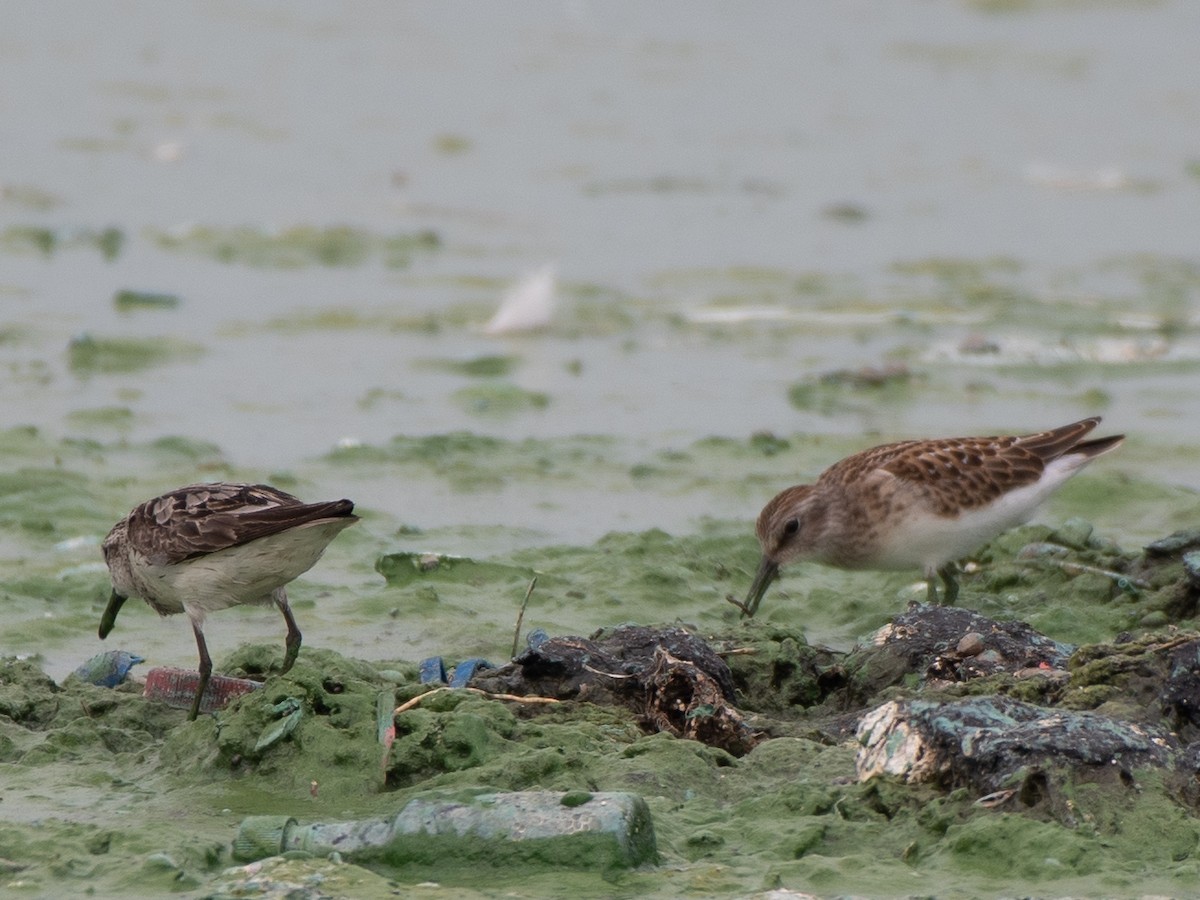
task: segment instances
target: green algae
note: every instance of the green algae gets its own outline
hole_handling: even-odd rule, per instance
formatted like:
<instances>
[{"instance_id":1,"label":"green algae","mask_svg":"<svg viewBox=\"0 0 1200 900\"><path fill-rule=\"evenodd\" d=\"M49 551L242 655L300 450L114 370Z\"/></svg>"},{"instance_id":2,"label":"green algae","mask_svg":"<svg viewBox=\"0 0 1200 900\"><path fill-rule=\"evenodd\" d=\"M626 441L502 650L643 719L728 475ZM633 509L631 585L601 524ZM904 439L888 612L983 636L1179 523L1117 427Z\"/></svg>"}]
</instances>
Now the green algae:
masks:
<instances>
[{"instance_id":1,"label":"green algae","mask_svg":"<svg viewBox=\"0 0 1200 900\"><path fill-rule=\"evenodd\" d=\"M821 704L833 689L844 687L844 674L841 659L827 648L810 645L800 629L754 622L747 624L733 646L727 646L726 651L737 650L726 657L743 706L753 711L784 715Z\"/></svg>"},{"instance_id":2,"label":"green algae","mask_svg":"<svg viewBox=\"0 0 1200 900\"><path fill-rule=\"evenodd\" d=\"M514 583L527 583L535 574L532 569L498 563L419 552L400 552L381 555L376 561L375 568L391 586L402 587L418 582L464 583L479 586L488 585L492 588L503 586L511 587Z\"/></svg>"},{"instance_id":3,"label":"green algae","mask_svg":"<svg viewBox=\"0 0 1200 900\"><path fill-rule=\"evenodd\" d=\"M367 445L338 448L325 458L338 467L360 467L377 474L388 467L398 474L405 471L426 473L446 480L454 489L462 492L495 489L513 481L534 480L567 482L575 479L587 467L605 468L614 473L620 471L613 463L611 451L617 444L611 438L586 436L549 441L533 439L515 441L463 431L419 437L399 435L383 446Z\"/></svg>"},{"instance_id":4,"label":"green algae","mask_svg":"<svg viewBox=\"0 0 1200 900\"><path fill-rule=\"evenodd\" d=\"M195 226L186 231L150 230L149 236L161 249L201 256L226 264L245 265L258 268L299 268L312 265L331 267L354 267L376 259L389 268L406 268L415 255L437 251L442 241L433 231L384 235L348 226L319 227L302 225L274 231L250 227Z\"/></svg>"},{"instance_id":5,"label":"green algae","mask_svg":"<svg viewBox=\"0 0 1200 900\"><path fill-rule=\"evenodd\" d=\"M700 330L712 336L754 342L762 348L780 348L817 334L873 347L880 358L927 364L928 395L940 405L946 396L985 391L1015 400L1030 389L1016 379L1100 380L1113 377L1114 369L1137 378L1188 367L1191 355L1173 342L1195 331L1185 313L1197 281L1188 261L1153 256L1141 260L1115 259L1101 264L1108 272L1138 283L1128 291L1117 288L1102 294L1074 287L1085 275L1069 270L1052 273L1052 289L1035 283L1026 266L1010 258L931 258L899 261L892 266L885 300L878 287L851 276L834 277L776 270L737 269L663 273L650 283L666 291L699 293L712 298L710 307L685 313L665 313L665 322L676 329ZM801 408L809 409L816 399L801 398ZM1101 385L1083 385L1085 392ZM822 361L839 356L826 353Z\"/></svg>"},{"instance_id":6,"label":"green algae","mask_svg":"<svg viewBox=\"0 0 1200 900\"><path fill-rule=\"evenodd\" d=\"M382 864L406 879L453 883L460 879L463 868L502 870L560 870L617 872L627 867L624 854L609 835L573 835L530 841L503 841L469 837L448 838L444 835L410 835L389 845L378 853L364 855L364 862Z\"/></svg>"},{"instance_id":7,"label":"green algae","mask_svg":"<svg viewBox=\"0 0 1200 900\"><path fill-rule=\"evenodd\" d=\"M99 229L70 229L28 225L11 225L0 232L0 252L19 254L34 254L49 257L61 251L88 248L97 250L105 260L112 261L119 256L126 239L123 231L114 227Z\"/></svg>"},{"instance_id":8,"label":"green algae","mask_svg":"<svg viewBox=\"0 0 1200 900\"><path fill-rule=\"evenodd\" d=\"M340 306L307 310L296 310L287 315L270 319L266 323L252 322L234 322L222 329L222 334L243 335L254 330L291 335L331 331L414 332L420 334L436 334L446 327L463 326L472 321L486 318L486 308L460 307L433 313L397 315L364 312L360 309Z\"/></svg>"},{"instance_id":9,"label":"green algae","mask_svg":"<svg viewBox=\"0 0 1200 900\"><path fill-rule=\"evenodd\" d=\"M61 206L64 202L61 197L49 191L33 185L8 183L0 187L0 201L17 205L27 209L42 212L46 212Z\"/></svg>"},{"instance_id":10,"label":"green algae","mask_svg":"<svg viewBox=\"0 0 1200 900\"><path fill-rule=\"evenodd\" d=\"M135 686L113 690L51 682L29 661L0 677L11 715L0 709L0 753L6 809L35 809L41 824L7 823L6 844L23 869L4 879L37 882L46 893L87 885L104 894L205 888L227 879L228 843L241 814L272 812L318 822L392 814L409 798L430 790L633 790L648 799L664 865L617 876L541 867L494 876L482 867L380 861L377 872L402 884L436 873L446 889L596 896L750 892L770 888L892 896L932 884L948 894L1180 891L1197 872L1194 822L1153 773L1138 772L1139 798L1103 785L1072 785L1080 825L1048 821L1042 809L987 811L965 793L855 780L854 743L834 740L824 721L869 701L880 682L896 697L921 689L893 671L864 671L821 644L849 647L901 609L916 574L846 573L799 566L769 594L760 617L745 625L723 596L745 591L758 556L749 511L743 519L702 521L684 535L658 529L613 534L586 546L532 546L421 573L413 535L369 507L366 528L333 545L315 575L292 586L301 621L327 614L338 623L322 641L307 640L293 671L280 677L281 641L250 645L217 657L217 671L265 677L265 687L216 716L186 724L183 713L141 700ZM431 645L455 659L478 651L494 660L507 653L517 606L534 571L541 573L524 624L577 634L624 620L691 622L728 654L743 707L768 737L743 758L645 730L635 713L576 702L536 709L448 691L429 696L397 718L397 738L389 750L378 741L377 708L381 694L399 705L421 693L413 663L394 659ZM24 647L61 648L72 631L91 638L108 587L94 542L55 552L57 542L102 534L129 506L167 484L195 480L198 470L258 480L223 463L218 446L183 437L129 447L121 442L55 440L32 428L0 430L0 452L13 467L0 495L0 538L23 546L22 557L4 556L0 608ZM752 511L778 487L778 470L815 470L854 442L808 436L715 438L641 456L604 437L519 442L458 433L335 452L319 464L338 476L442 478L468 491L489 488L488 464L502 465L504 480L572 489L589 481L671 494L711 483ZM1065 490L1048 526L1030 526L1004 536L976 556L978 568L964 576L962 604L1008 617L1035 618L1057 639L1106 641L1155 612L1186 628L1195 613L1165 601L1182 570L1177 558L1135 575L1151 587L1129 594L1099 576L1020 561L1028 544L1060 541L1074 564L1119 569L1137 557L1106 540L1113 524L1089 528L1067 519L1065 511L1105 511L1104 494L1134 521L1186 516L1194 497L1088 472ZM1072 706L1120 711L1137 705L1136 666L1084 645L1065 688L989 679L970 690L1025 691ZM364 651L383 660L366 664L324 649L348 647L354 629L383 630L393 623L401 639ZM1036 825L1027 861L1008 873L990 861L1016 831ZM274 707L291 696L304 711L291 731L264 747L260 738L282 720ZM391 554L402 581L389 585L372 563ZM1157 821L1169 824L1172 840L1143 846ZM59 569L87 561L93 568L60 579ZM470 529L445 529L436 542L466 538ZM429 586L439 603L422 605L415 595ZM151 635L135 618L126 637ZM79 826L74 808L86 808L91 825ZM338 586L318 588L327 572Z\"/></svg>"},{"instance_id":11,"label":"green algae","mask_svg":"<svg viewBox=\"0 0 1200 900\"><path fill-rule=\"evenodd\" d=\"M908 276L929 277L939 282L954 285L971 284L995 275L1014 275L1021 272L1022 266L1018 261L1010 257L996 257L985 259L974 259L950 257L931 257L927 258L894 262L891 267L894 272Z\"/></svg>"},{"instance_id":12,"label":"green algae","mask_svg":"<svg viewBox=\"0 0 1200 900\"><path fill-rule=\"evenodd\" d=\"M485 702L473 696L447 694L396 717L396 739L386 757L386 785L390 788L413 786L439 775L484 767L503 757L512 762L505 750L510 747L517 730L517 720L510 710L498 704Z\"/></svg>"},{"instance_id":13,"label":"green algae","mask_svg":"<svg viewBox=\"0 0 1200 900\"><path fill-rule=\"evenodd\" d=\"M797 409L816 412L826 416L864 410L879 403L894 406L915 401L919 394L918 388L923 379L902 365L893 364L878 368L869 368L852 371L841 370L830 372L792 385L787 393L789 403Z\"/></svg>"},{"instance_id":14,"label":"green algae","mask_svg":"<svg viewBox=\"0 0 1200 900\"><path fill-rule=\"evenodd\" d=\"M115 293L112 301L114 308L120 311L127 312L146 309L169 310L177 308L182 301L178 295L169 293L140 291L128 289L122 289Z\"/></svg>"},{"instance_id":15,"label":"green algae","mask_svg":"<svg viewBox=\"0 0 1200 900\"><path fill-rule=\"evenodd\" d=\"M1097 785L1078 786L1072 799L1083 826L1072 828L1014 813L993 813L971 804L971 797L879 782L855 783L852 747L787 736L766 740L740 761L691 741L644 734L629 712L567 703L540 715L474 695L443 691L397 717L397 742L385 752L374 729L374 696L387 683L372 666L306 648L292 673L274 678L215 717L184 724L182 712L146 703L133 694L83 686L59 689L29 666L22 670L29 692L51 711L36 714L37 704L16 707L22 719L49 733L21 765L47 766L98 755L116 769L133 756L149 761L151 784L197 785L190 790L241 813L271 811L319 821L357 809L358 817L385 814L430 791L545 788L569 791L635 790L649 801L665 867L626 874L589 873L558 853L519 854L519 874L496 869L497 853L511 857L512 848L427 840L365 863L383 875L409 883L429 878L464 888L521 884L550 886L549 873L567 867L572 892L586 897L622 889L653 897L722 885L727 892L772 887L811 891L849 884L860 892L890 894L889 879L928 876L967 892L1052 884L1068 890L1104 873L1143 873L1147 883L1168 884L1194 870L1198 826L1182 809L1163 804L1154 775L1138 774L1145 790L1132 801L1123 790L1119 803ZM226 846L176 840L164 846L161 867L195 885L209 881L229 862ZM113 828L72 826L51 822L43 826L69 847L65 832L74 827L76 842L120 857L133 848L156 846L142 828L115 839ZM294 733L257 751L253 742L280 695L299 696L308 715ZM35 877L67 878L67 872L28 845L27 833L19 829L9 845ZM222 664L223 669L247 671L266 666L278 648L246 647ZM70 864L100 883L113 883L114 873L85 854ZM70 691L87 690L90 716L71 701ZM1160 842L1153 823L1171 821L1171 841ZM995 860L1023 847L1016 867ZM89 723L113 724L122 715L124 728L88 728ZM401 685L397 701L419 688ZM377 780L387 765L387 785Z\"/></svg>"},{"instance_id":16,"label":"green algae","mask_svg":"<svg viewBox=\"0 0 1200 900\"><path fill-rule=\"evenodd\" d=\"M442 155L453 156L465 153L472 149L474 141L463 135L452 133L443 133L436 136L433 141L434 150Z\"/></svg>"},{"instance_id":17,"label":"green algae","mask_svg":"<svg viewBox=\"0 0 1200 900\"><path fill-rule=\"evenodd\" d=\"M502 383L494 383L485 385L476 385L460 389L452 395L452 400L465 411L476 416L501 418L532 410L542 410L551 404L550 396L542 392L529 391L512 384Z\"/></svg>"},{"instance_id":18,"label":"green algae","mask_svg":"<svg viewBox=\"0 0 1200 900\"><path fill-rule=\"evenodd\" d=\"M65 469L21 468L11 472L0 473L0 528L13 529L43 537L48 540L62 540L94 527L98 520L93 507L95 497L89 480L81 473Z\"/></svg>"},{"instance_id":19,"label":"green algae","mask_svg":"<svg viewBox=\"0 0 1200 900\"><path fill-rule=\"evenodd\" d=\"M82 377L104 374L135 372L166 363L194 359L204 351L199 345L172 338L106 338L85 334L71 340L68 349L68 365L73 373Z\"/></svg>"},{"instance_id":20,"label":"green algae","mask_svg":"<svg viewBox=\"0 0 1200 900\"><path fill-rule=\"evenodd\" d=\"M510 375L520 363L520 358L515 356L490 354L463 360L428 360L422 365L474 378L504 377Z\"/></svg>"},{"instance_id":21,"label":"green algae","mask_svg":"<svg viewBox=\"0 0 1200 900\"><path fill-rule=\"evenodd\" d=\"M151 453L156 456L181 459L199 463L206 462L205 468L214 468L213 463L222 455L219 446L209 441L181 436L165 436L156 439L149 443L148 447Z\"/></svg>"},{"instance_id":22,"label":"green algae","mask_svg":"<svg viewBox=\"0 0 1200 900\"><path fill-rule=\"evenodd\" d=\"M362 867L336 860L278 856L245 866L226 869L214 883L206 886L206 896L216 900L240 900L248 896L261 896L299 898L311 896L350 898L357 900L390 900L398 894L394 881ZM421 896L436 900L443 898L484 896L473 892L463 894L463 888L447 889L431 883L421 888Z\"/></svg>"},{"instance_id":23,"label":"green algae","mask_svg":"<svg viewBox=\"0 0 1200 900\"><path fill-rule=\"evenodd\" d=\"M107 406L98 408L75 410L68 414L67 421L73 426L86 429L109 429L121 432L127 432L132 426L134 419L134 412L128 406Z\"/></svg>"}]
</instances>

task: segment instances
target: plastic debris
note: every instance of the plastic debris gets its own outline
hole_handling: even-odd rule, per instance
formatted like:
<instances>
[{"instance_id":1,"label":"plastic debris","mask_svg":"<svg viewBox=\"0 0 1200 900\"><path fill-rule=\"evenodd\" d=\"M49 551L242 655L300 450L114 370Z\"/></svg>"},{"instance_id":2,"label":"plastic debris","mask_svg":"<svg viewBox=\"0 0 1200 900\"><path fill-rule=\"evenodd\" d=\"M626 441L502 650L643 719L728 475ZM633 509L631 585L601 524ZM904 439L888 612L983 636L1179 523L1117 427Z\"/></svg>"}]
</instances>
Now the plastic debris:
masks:
<instances>
[{"instance_id":1,"label":"plastic debris","mask_svg":"<svg viewBox=\"0 0 1200 900\"><path fill-rule=\"evenodd\" d=\"M445 684L457 688L465 687L471 678L478 672L495 668L492 664L481 658L471 658L458 663L447 673L443 657L428 657L419 663L419 683L432 685Z\"/></svg>"},{"instance_id":2,"label":"plastic debris","mask_svg":"<svg viewBox=\"0 0 1200 900\"><path fill-rule=\"evenodd\" d=\"M113 688L123 683L134 665L144 662L144 658L123 650L111 650L93 656L78 667L72 674L81 681L102 687Z\"/></svg>"},{"instance_id":3,"label":"plastic debris","mask_svg":"<svg viewBox=\"0 0 1200 900\"><path fill-rule=\"evenodd\" d=\"M505 292L497 310L485 327L485 333L492 336L533 331L547 327L552 320L556 305L557 283L555 266L546 265L523 276Z\"/></svg>"},{"instance_id":4,"label":"plastic debris","mask_svg":"<svg viewBox=\"0 0 1200 900\"><path fill-rule=\"evenodd\" d=\"M233 843L234 858L244 862L297 851L323 857L335 851L347 859L380 858L410 860L453 855L458 863L519 865L537 858L543 863L551 857L546 844L557 841L562 847L561 857L571 865L604 869L635 866L657 859L656 839L649 809L642 798L629 792L532 792L482 793L467 801L419 797L409 802L395 817L342 823L300 825L295 818L284 816L252 816L243 820Z\"/></svg>"},{"instance_id":5,"label":"plastic debris","mask_svg":"<svg viewBox=\"0 0 1200 900\"><path fill-rule=\"evenodd\" d=\"M280 719L264 730L254 748L256 752L266 749L284 739L294 731L303 716L303 710L301 701L293 697L288 697L276 704L271 711Z\"/></svg>"},{"instance_id":6,"label":"plastic debris","mask_svg":"<svg viewBox=\"0 0 1200 900\"><path fill-rule=\"evenodd\" d=\"M199 672L173 667L160 667L150 670L147 674L143 697L160 701L174 708L191 709L199 682ZM212 674L199 708L201 712L212 712L223 708L233 700L260 687L259 682Z\"/></svg>"},{"instance_id":7,"label":"plastic debris","mask_svg":"<svg viewBox=\"0 0 1200 900\"><path fill-rule=\"evenodd\" d=\"M481 658L470 658L459 663L454 667L449 683L451 687L458 688L465 687L476 672L494 668L489 662Z\"/></svg>"},{"instance_id":8,"label":"plastic debris","mask_svg":"<svg viewBox=\"0 0 1200 900\"><path fill-rule=\"evenodd\" d=\"M442 656L425 658L419 663L419 683L424 684L443 684L448 681Z\"/></svg>"}]
</instances>

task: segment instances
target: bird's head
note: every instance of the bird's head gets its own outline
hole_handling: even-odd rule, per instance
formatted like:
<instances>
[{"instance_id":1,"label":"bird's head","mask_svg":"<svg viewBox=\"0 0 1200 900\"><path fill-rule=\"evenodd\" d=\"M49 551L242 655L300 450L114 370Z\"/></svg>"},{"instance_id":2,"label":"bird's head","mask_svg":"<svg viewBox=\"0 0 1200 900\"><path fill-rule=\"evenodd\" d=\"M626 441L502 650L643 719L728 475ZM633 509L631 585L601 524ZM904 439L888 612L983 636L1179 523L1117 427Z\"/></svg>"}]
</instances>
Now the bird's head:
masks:
<instances>
[{"instance_id":1,"label":"bird's head","mask_svg":"<svg viewBox=\"0 0 1200 900\"><path fill-rule=\"evenodd\" d=\"M767 503L759 515L756 525L756 532L761 546L762 556L751 587L743 606L743 616L753 617L768 588L777 576L782 566L811 554L811 536L821 517L819 508L813 502L813 485L800 485L784 490Z\"/></svg>"}]
</instances>

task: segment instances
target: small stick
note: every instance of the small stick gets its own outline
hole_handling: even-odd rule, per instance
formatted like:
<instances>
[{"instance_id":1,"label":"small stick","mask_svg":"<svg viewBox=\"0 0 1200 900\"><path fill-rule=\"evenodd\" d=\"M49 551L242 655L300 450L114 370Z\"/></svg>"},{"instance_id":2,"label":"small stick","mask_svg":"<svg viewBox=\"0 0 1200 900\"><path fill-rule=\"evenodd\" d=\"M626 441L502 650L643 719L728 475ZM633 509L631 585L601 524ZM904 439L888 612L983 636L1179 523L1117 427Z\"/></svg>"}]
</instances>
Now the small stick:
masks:
<instances>
[{"instance_id":1,"label":"small stick","mask_svg":"<svg viewBox=\"0 0 1200 900\"><path fill-rule=\"evenodd\" d=\"M555 704L563 702L555 698L535 696L523 696L504 693L493 693L477 688L452 688L447 687L439 687L416 696L395 708L393 715L398 715L420 704L424 698L443 691L452 690L465 690L491 699L536 704Z\"/></svg>"},{"instance_id":2,"label":"small stick","mask_svg":"<svg viewBox=\"0 0 1200 900\"><path fill-rule=\"evenodd\" d=\"M530 582L517 616L512 647L512 652L510 658L515 658L517 654L520 632L524 614L531 595L537 583L537 576L535 575Z\"/></svg>"},{"instance_id":3,"label":"small stick","mask_svg":"<svg viewBox=\"0 0 1200 900\"><path fill-rule=\"evenodd\" d=\"M1120 585L1127 584L1144 589L1150 587L1146 581L1130 577L1121 573L1092 566L1068 561L1061 561L1057 563L1058 567L1068 575L1087 574L1096 574L1110 579Z\"/></svg>"},{"instance_id":4,"label":"small stick","mask_svg":"<svg viewBox=\"0 0 1200 900\"><path fill-rule=\"evenodd\" d=\"M439 687L418 695L395 708L393 715L398 715L420 704L424 697L451 689L448 687Z\"/></svg>"},{"instance_id":5,"label":"small stick","mask_svg":"<svg viewBox=\"0 0 1200 900\"><path fill-rule=\"evenodd\" d=\"M556 698L536 696L527 696L515 695L504 693L494 693L485 691L481 689L468 687L464 689L490 699L512 701L522 703L547 704L555 704L563 702Z\"/></svg>"}]
</instances>

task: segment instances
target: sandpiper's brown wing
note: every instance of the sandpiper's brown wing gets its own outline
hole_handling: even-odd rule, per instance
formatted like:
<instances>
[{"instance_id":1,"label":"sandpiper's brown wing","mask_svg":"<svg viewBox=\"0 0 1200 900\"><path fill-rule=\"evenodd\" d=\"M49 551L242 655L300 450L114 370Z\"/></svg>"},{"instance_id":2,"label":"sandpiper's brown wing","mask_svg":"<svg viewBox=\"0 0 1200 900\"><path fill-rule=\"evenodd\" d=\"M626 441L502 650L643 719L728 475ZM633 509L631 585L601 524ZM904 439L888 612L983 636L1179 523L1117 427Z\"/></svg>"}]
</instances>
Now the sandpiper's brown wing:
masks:
<instances>
[{"instance_id":1,"label":"sandpiper's brown wing","mask_svg":"<svg viewBox=\"0 0 1200 900\"><path fill-rule=\"evenodd\" d=\"M286 492L261 484L214 483L189 485L145 502L132 510L127 519L127 540L141 555L158 565L169 565L272 535L318 519L348 517L353 514L353 502L345 500L306 504Z\"/></svg>"},{"instance_id":2,"label":"sandpiper's brown wing","mask_svg":"<svg viewBox=\"0 0 1200 900\"><path fill-rule=\"evenodd\" d=\"M952 438L905 441L869 449L839 462L821 475L821 482L828 478L845 485L860 483L873 472L881 471L897 478L919 486L937 514L953 516L964 509L985 506L1011 490L1034 483L1041 477L1047 463L1076 448L1092 456L1119 443L1121 436L1079 443L1101 420L1093 417L1066 426L1028 435Z\"/></svg>"}]
</instances>

